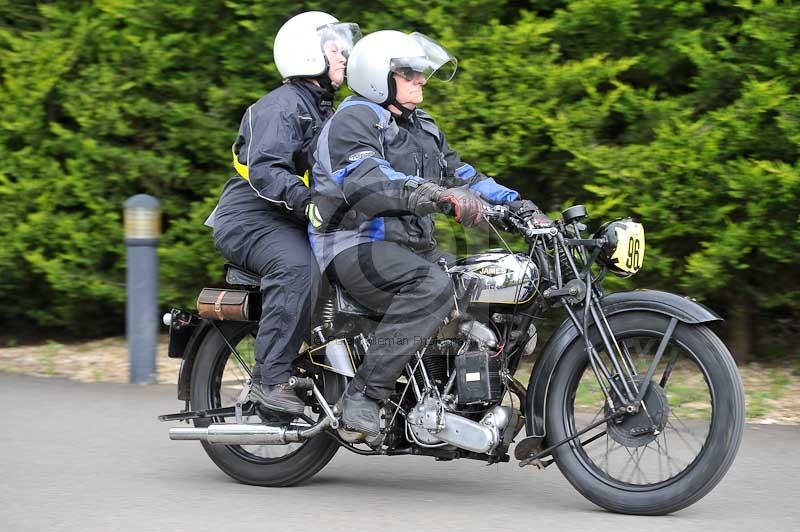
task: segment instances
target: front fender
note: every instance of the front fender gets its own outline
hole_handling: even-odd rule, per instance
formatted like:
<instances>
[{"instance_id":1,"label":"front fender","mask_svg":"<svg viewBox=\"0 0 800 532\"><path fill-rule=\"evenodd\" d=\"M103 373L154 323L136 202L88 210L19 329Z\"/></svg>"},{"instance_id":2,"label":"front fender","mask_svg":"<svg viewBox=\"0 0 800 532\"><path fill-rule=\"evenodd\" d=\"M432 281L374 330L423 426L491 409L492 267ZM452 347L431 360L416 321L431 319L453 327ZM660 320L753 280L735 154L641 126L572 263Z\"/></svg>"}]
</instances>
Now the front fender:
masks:
<instances>
[{"instance_id":1,"label":"front fender","mask_svg":"<svg viewBox=\"0 0 800 532\"><path fill-rule=\"evenodd\" d=\"M688 297L684 297L671 293L653 290L637 290L608 294L601 302L606 317L625 312L644 311L667 315L687 324L696 324L721 321L721 317L712 310ZM560 358L574 342L580 338L580 334L571 321L567 318L552 335L544 347L533 368L528 384L526 410L526 431L528 436L545 438L545 409L548 388L554 371Z\"/></svg>"}]
</instances>

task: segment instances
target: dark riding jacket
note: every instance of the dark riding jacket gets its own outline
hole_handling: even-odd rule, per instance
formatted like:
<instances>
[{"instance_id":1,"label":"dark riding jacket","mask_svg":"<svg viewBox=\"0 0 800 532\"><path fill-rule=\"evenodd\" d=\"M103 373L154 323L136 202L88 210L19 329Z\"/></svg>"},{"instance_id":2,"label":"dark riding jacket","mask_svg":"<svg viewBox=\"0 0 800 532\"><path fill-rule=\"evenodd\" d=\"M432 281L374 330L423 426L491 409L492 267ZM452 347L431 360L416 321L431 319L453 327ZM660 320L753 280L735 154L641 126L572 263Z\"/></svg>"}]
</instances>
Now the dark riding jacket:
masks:
<instances>
[{"instance_id":1,"label":"dark riding jacket","mask_svg":"<svg viewBox=\"0 0 800 532\"><path fill-rule=\"evenodd\" d=\"M445 187L466 186L492 203L506 203L520 198L518 193L499 184L460 159L459 155L452 149L430 115L418 109L405 118L397 118L388 110L360 96L351 96L344 101L323 128L318 138L312 175L315 192L340 200L346 208L357 213L356 222L338 229L309 227L309 237L313 251L323 271L339 252L362 243L380 240L395 242L416 252L431 251L435 246L433 216L415 216L408 209L408 198L419 183L430 181Z\"/></svg>"},{"instance_id":2,"label":"dark riding jacket","mask_svg":"<svg viewBox=\"0 0 800 532\"><path fill-rule=\"evenodd\" d=\"M238 174L227 182L214 215L216 222L233 216L241 220L248 215L257 216L265 211L291 223L305 223L304 210L311 196L307 176L312 164L313 142L324 121L332 115L331 94L309 80L297 79L288 82L267 94L249 107L243 116L235 143L232 148L234 165Z\"/></svg>"}]
</instances>

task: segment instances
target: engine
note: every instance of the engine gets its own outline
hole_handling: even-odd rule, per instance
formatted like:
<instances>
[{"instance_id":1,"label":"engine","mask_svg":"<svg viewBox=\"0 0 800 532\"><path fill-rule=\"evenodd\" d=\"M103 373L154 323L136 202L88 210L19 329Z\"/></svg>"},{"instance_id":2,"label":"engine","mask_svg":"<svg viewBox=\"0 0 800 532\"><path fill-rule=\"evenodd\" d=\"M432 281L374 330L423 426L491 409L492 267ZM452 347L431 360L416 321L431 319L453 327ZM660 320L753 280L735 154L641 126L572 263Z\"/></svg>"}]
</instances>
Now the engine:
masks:
<instances>
[{"instance_id":1,"label":"engine","mask_svg":"<svg viewBox=\"0 0 800 532\"><path fill-rule=\"evenodd\" d=\"M447 405L444 399L427 396L407 414L407 431L410 439L420 445L428 447L448 444L478 453L490 453L502 446L503 450L507 449L520 427L519 417L513 408L506 406L494 406L477 422L449 411L454 405Z\"/></svg>"},{"instance_id":2,"label":"engine","mask_svg":"<svg viewBox=\"0 0 800 532\"><path fill-rule=\"evenodd\" d=\"M518 411L510 407L497 405L502 395L502 382L497 337L490 327L478 321L461 322L457 327L456 342L451 339L442 341L422 358L431 382L442 382L435 375L441 371L442 361L453 361L450 367L453 377L442 395L430 389L407 416L407 438L421 446L432 447L450 445L478 453L491 453L498 449L507 449L520 427ZM474 408L474 414L463 415L454 412L470 407ZM456 348L455 354L449 354L447 350Z\"/></svg>"},{"instance_id":3,"label":"engine","mask_svg":"<svg viewBox=\"0 0 800 532\"><path fill-rule=\"evenodd\" d=\"M454 358L455 384L455 393L458 405L489 404L500 400L502 392L502 382L500 374L500 361L497 355L498 341L497 337L492 329L483 323L473 320L462 322L458 327L458 335L462 347Z\"/></svg>"}]
</instances>

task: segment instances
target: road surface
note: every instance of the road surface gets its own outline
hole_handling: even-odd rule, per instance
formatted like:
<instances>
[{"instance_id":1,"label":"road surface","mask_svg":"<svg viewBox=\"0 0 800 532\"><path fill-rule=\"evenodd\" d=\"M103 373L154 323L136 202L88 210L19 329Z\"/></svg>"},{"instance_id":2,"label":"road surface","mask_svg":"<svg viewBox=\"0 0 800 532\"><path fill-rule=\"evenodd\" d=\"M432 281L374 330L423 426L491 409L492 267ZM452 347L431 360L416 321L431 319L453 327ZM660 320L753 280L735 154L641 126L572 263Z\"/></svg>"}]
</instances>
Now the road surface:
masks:
<instances>
[{"instance_id":1,"label":"road surface","mask_svg":"<svg viewBox=\"0 0 800 532\"><path fill-rule=\"evenodd\" d=\"M747 425L740 454L723 482L700 502L676 514L664 517L617 516L592 505L573 489L554 466L542 471L518 468L515 463L488 466L476 461L437 462L427 457L360 457L342 450L322 472L303 485L289 488L260 488L238 484L219 471L206 456L198 442L169 441L168 428L179 424L157 422L156 415L181 409L173 386L138 386L100 383L86 384L0 373L0 401L6 411L0 436L0 530L11 532L34 531L237 531L398 530L463 531L476 530L638 531L787 531L800 529L800 427Z\"/></svg>"}]
</instances>

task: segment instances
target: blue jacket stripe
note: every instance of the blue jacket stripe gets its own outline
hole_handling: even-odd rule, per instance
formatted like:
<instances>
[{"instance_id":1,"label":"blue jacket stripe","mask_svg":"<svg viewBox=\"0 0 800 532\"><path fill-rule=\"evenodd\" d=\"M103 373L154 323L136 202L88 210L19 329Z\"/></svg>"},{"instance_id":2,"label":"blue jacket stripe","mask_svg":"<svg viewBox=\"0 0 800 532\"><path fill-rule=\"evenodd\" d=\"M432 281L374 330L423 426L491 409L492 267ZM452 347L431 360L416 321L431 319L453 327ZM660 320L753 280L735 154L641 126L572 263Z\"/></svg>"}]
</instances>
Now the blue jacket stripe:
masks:
<instances>
[{"instance_id":1,"label":"blue jacket stripe","mask_svg":"<svg viewBox=\"0 0 800 532\"><path fill-rule=\"evenodd\" d=\"M455 170L455 175L460 179L467 179L472 177L476 175L476 171L474 167L466 163L461 166Z\"/></svg>"},{"instance_id":2,"label":"blue jacket stripe","mask_svg":"<svg viewBox=\"0 0 800 532\"><path fill-rule=\"evenodd\" d=\"M421 178L414 176L410 176L394 170L386 160L375 157L368 157L351 163L344 167L339 169L332 173L332 177L339 186L343 186L344 179L355 169L367 160L373 160L379 164L379 168L383 174L391 180L400 179L414 179L422 182Z\"/></svg>"},{"instance_id":3,"label":"blue jacket stripe","mask_svg":"<svg viewBox=\"0 0 800 532\"><path fill-rule=\"evenodd\" d=\"M380 118L384 116L388 111L379 105L372 102L357 100L352 100L351 97L348 97L340 104L337 110L340 111L354 105L364 105L370 107L376 114Z\"/></svg>"},{"instance_id":4,"label":"blue jacket stripe","mask_svg":"<svg viewBox=\"0 0 800 532\"><path fill-rule=\"evenodd\" d=\"M493 178L488 178L470 186L470 189L479 193L493 202L502 204L519 199L519 194L515 191L510 189L495 182Z\"/></svg>"},{"instance_id":5,"label":"blue jacket stripe","mask_svg":"<svg viewBox=\"0 0 800 532\"><path fill-rule=\"evenodd\" d=\"M341 187L345 178L355 169L362 164L366 160L370 158L365 158L353 162L344 167L339 169L332 173L332 177L336 183ZM378 159L382 162L386 162L385 161Z\"/></svg>"},{"instance_id":6,"label":"blue jacket stripe","mask_svg":"<svg viewBox=\"0 0 800 532\"><path fill-rule=\"evenodd\" d=\"M373 219L370 225L369 234L370 239L375 240L384 240L385 236L385 223L383 217L378 217Z\"/></svg>"},{"instance_id":7,"label":"blue jacket stripe","mask_svg":"<svg viewBox=\"0 0 800 532\"><path fill-rule=\"evenodd\" d=\"M390 167L388 162L384 161L382 162L386 164L380 164L379 168L383 174L387 177L392 180L403 179L407 179L412 177L397 171Z\"/></svg>"}]
</instances>

